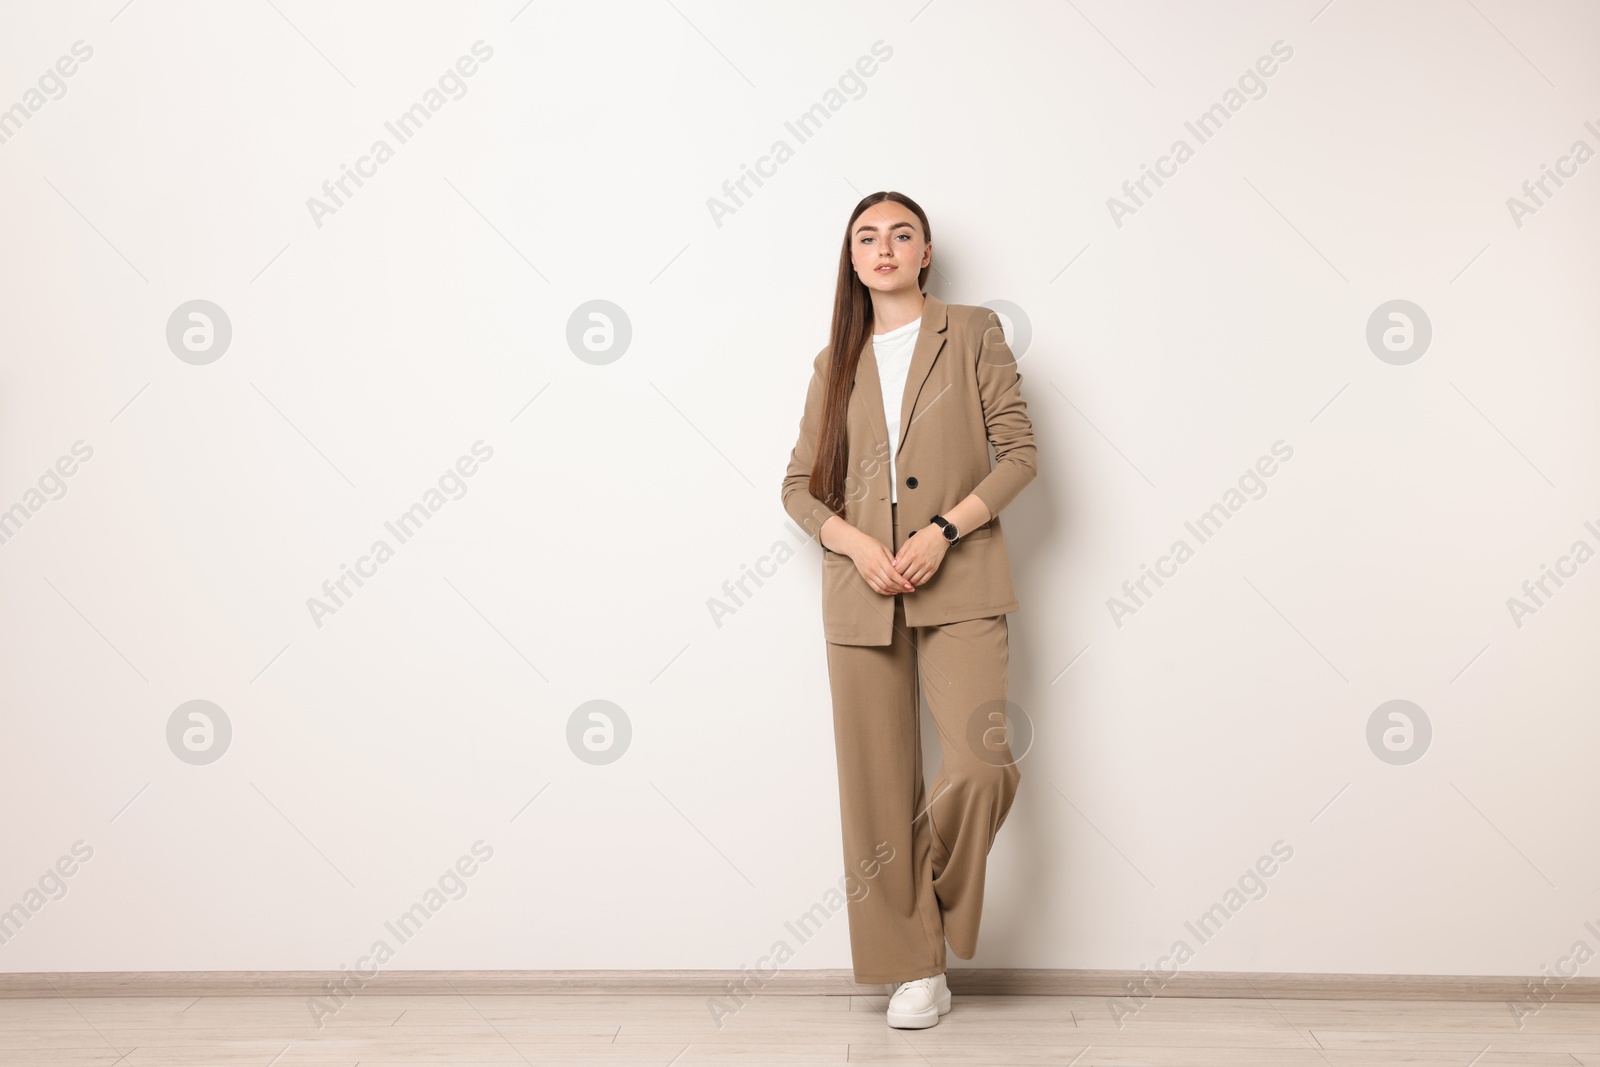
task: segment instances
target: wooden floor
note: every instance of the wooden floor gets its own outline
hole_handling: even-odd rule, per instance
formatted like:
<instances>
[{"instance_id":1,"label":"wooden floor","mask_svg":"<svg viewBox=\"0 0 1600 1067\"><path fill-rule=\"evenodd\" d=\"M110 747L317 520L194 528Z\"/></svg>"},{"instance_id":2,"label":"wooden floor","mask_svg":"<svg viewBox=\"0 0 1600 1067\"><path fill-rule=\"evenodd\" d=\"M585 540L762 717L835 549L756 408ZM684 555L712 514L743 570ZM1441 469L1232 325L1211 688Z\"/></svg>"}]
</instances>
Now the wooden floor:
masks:
<instances>
[{"instance_id":1,"label":"wooden floor","mask_svg":"<svg viewBox=\"0 0 1600 1067\"><path fill-rule=\"evenodd\" d=\"M1157 998L1118 1027L1101 997L954 995L952 1011L928 1031L897 1031L886 1027L884 997L760 994L718 1028L703 996L524 995L415 996L357 995L319 1030L302 997L259 996L0 999L0 1063L8 1067L155 1067L159 1065L285 1067L401 1067L405 1065L605 1064L616 1065L760 1064L1063 1065L1234 1067L1321 1065L1405 1065L1409 1067L1600 1066L1600 1004L1551 1002L1518 1026L1505 1003L1484 1002Z\"/></svg>"}]
</instances>

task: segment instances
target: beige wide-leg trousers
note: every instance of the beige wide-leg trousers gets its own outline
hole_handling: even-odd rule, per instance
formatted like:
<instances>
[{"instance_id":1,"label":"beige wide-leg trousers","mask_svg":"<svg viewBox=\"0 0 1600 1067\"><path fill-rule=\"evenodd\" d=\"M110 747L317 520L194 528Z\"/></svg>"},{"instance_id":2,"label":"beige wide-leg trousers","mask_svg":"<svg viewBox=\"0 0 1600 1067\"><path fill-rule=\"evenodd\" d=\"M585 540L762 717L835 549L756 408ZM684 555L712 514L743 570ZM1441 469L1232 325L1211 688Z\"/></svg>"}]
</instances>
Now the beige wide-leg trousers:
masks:
<instances>
[{"instance_id":1,"label":"beige wide-leg trousers","mask_svg":"<svg viewBox=\"0 0 1600 1067\"><path fill-rule=\"evenodd\" d=\"M855 982L866 984L904 982L946 971L945 942L963 960L976 952L988 853L1016 795L1021 773L1010 757L1002 716L1007 695L1008 629L1005 615L907 629L902 599L915 593L895 595L892 644L885 646L826 645L833 707L845 865L850 872L873 860L884 841L893 847L892 859L881 863L864 896L848 899L848 916ZM938 734L943 763L930 789L925 789L921 754L919 678Z\"/></svg>"}]
</instances>

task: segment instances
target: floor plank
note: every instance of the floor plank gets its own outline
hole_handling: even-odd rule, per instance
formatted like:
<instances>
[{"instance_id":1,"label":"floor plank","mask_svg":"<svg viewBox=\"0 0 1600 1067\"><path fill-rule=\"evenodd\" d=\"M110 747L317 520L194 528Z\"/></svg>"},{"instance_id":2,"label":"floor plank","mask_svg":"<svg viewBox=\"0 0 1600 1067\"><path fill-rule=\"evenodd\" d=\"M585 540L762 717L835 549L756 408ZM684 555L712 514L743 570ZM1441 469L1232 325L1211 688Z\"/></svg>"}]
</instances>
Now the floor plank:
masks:
<instances>
[{"instance_id":1,"label":"floor plank","mask_svg":"<svg viewBox=\"0 0 1600 1067\"><path fill-rule=\"evenodd\" d=\"M1119 1018L1106 997L954 995L952 1012L927 1031L899 1031L885 1025L886 997L761 994L727 1017L715 1018L708 997L695 995L356 995L318 1027L303 996L191 996L0 999L0 1067L491 1067L523 1063L539 1067L764 1064L786 1067L865 1064L946 1067L1525 1067L1600 1067L1600 1003L1524 1004L1521 1018L1505 1003L1478 1001L1287 1000L1279 998L1154 998Z\"/></svg>"}]
</instances>

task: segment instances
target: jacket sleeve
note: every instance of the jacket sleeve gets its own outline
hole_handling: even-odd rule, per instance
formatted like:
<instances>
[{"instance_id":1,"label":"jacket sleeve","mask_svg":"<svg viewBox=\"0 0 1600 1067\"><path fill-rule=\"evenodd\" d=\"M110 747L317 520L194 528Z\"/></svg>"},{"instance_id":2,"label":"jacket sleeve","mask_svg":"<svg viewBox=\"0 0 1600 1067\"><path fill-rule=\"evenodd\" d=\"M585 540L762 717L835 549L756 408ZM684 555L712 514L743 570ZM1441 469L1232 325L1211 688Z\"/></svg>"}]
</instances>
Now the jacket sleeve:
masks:
<instances>
[{"instance_id":1,"label":"jacket sleeve","mask_svg":"<svg viewBox=\"0 0 1600 1067\"><path fill-rule=\"evenodd\" d=\"M1022 395L1016 360L1005 340L1002 324L994 310L982 309L972 318L979 335L974 342L977 350L976 373L988 440L994 447L995 465L972 491L984 502L992 515L998 515L1036 475L1036 451L1030 419Z\"/></svg>"},{"instance_id":2,"label":"jacket sleeve","mask_svg":"<svg viewBox=\"0 0 1600 1067\"><path fill-rule=\"evenodd\" d=\"M782 504L793 520L810 536L820 542L820 528L835 512L810 493L808 485L817 450L827 366L826 349L816 358L799 430L798 440L792 452L782 487Z\"/></svg>"}]
</instances>

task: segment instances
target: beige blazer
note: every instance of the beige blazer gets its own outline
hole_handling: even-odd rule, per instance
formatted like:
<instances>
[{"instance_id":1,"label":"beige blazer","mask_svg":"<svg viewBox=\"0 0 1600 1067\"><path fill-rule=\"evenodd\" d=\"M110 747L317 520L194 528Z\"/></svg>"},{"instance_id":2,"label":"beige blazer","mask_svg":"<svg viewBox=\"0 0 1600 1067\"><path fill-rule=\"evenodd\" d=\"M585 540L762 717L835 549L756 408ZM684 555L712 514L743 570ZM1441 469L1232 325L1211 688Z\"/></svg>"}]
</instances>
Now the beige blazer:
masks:
<instances>
[{"instance_id":1,"label":"beige blazer","mask_svg":"<svg viewBox=\"0 0 1600 1067\"><path fill-rule=\"evenodd\" d=\"M986 503L993 517L982 528L960 531L960 543L948 549L937 573L914 592L903 593L906 624L914 627L1005 614L1018 609L999 514L1036 475L1036 450L1015 362L997 315L985 307L946 303L930 295L926 297L902 400L899 442L896 454L898 539L892 540L887 425L875 355L869 338L860 357L847 411L848 453L845 519L897 552L907 538L974 492ZM894 597L877 594L860 575L849 556L823 548L822 613L826 641L854 645L889 645L892 634ZM817 448L830 345L817 355L799 433L782 486L783 506L796 523L813 539L832 511L809 492L808 483ZM996 456L991 468L989 445Z\"/></svg>"}]
</instances>

